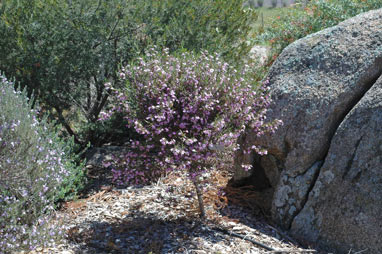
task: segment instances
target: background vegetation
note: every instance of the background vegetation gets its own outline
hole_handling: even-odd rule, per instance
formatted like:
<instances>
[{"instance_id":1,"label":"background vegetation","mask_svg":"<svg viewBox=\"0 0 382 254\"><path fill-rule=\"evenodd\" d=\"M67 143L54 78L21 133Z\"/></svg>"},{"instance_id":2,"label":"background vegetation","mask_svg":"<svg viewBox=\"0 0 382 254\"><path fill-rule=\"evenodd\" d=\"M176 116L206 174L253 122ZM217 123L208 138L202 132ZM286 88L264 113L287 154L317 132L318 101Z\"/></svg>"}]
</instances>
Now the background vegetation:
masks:
<instances>
[{"instance_id":1,"label":"background vegetation","mask_svg":"<svg viewBox=\"0 0 382 254\"><path fill-rule=\"evenodd\" d=\"M378 0L316 0L312 1L301 1L283 11L273 13L274 17L270 22L266 24L264 31L259 31L252 39L255 44L269 45L271 49L271 56L268 65L272 63L286 46L298 39L305 37L309 34L314 33L337 24L342 21L361 13L374 9L382 8L382 1Z\"/></svg>"},{"instance_id":2,"label":"background vegetation","mask_svg":"<svg viewBox=\"0 0 382 254\"><path fill-rule=\"evenodd\" d=\"M109 140L99 140L108 135L98 135L112 130L100 130L97 121L100 112L107 103L109 96L104 87L105 82L117 83L116 74L120 64L125 64L143 53L148 46L155 45L169 48L171 52L185 50L197 52L203 49L220 53L229 60L234 59L250 50L245 40L256 17L255 11L241 9L241 1L229 0L163 0L159 1L143 0L112 0L108 1L80 0L65 1L49 0L4 0L0 9L0 68L8 76L14 77L28 90L29 96L32 92L43 107L47 111L65 127L68 134L74 137L76 142L84 145L88 142L98 145Z\"/></svg>"}]
</instances>

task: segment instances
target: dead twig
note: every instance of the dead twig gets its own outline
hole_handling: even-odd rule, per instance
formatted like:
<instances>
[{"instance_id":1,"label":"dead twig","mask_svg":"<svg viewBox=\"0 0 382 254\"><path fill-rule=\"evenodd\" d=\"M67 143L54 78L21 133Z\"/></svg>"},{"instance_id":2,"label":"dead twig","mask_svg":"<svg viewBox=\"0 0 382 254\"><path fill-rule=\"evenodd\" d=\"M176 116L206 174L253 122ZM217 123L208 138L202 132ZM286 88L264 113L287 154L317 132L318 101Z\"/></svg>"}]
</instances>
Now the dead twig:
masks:
<instances>
[{"instance_id":1,"label":"dead twig","mask_svg":"<svg viewBox=\"0 0 382 254\"><path fill-rule=\"evenodd\" d=\"M247 236L241 235L223 228L217 227L213 227L212 230L216 230L228 235L234 236L250 242L269 251L276 251L276 250L264 244L254 240L250 238L247 238Z\"/></svg>"},{"instance_id":2,"label":"dead twig","mask_svg":"<svg viewBox=\"0 0 382 254\"><path fill-rule=\"evenodd\" d=\"M354 253L355 254L360 254L368 250L369 249L365 249Z\"/></svg>"},{"instance_id":3,"label":"dead twig","mask_svg":"<svg viewBox=\"0 0 382 254\"><path fill-rule=\"evenodd\" d=\"M313 253L318 251L314 250L298 250L284 249L281 249L277 250L265 252L268 254L275 253L281 254L290 253Z\"/></svg>"}]
</instances>

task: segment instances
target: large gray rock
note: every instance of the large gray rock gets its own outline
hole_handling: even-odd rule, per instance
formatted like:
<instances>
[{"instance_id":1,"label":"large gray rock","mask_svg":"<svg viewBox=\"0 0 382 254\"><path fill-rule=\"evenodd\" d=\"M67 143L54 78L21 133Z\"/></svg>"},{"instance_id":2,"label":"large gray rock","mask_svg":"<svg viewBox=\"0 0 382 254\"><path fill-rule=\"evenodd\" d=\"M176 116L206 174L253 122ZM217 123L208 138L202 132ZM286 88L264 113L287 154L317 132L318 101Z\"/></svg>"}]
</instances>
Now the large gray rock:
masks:
<instances>
[{"instance_id":1,"label":"large gray rock","mask_svg":"<svg viewBox=\"0 0 382 254\"><path fill-rule=\"evenodd\" d=\"M273 194L269 201L273 219L282 226L289 229L293 223L293 228L296 233L303 228L303 222L293 222L299 215L313 196L308 195L320 183L317 179L321 173L322 167L331 168L327 161L329 149L339 127L349 113L375 83L382 72L382 10L374 10L343 22L336 26L311 35L297 41L286 48L271 68L268 76L271 88L271 94L274 101L268 115L268 119L281 119L285 123L275 134L257 137L249 132L240 140L244 146L260 145L268 148L269 154L262 157L252 154L244 154L238 153L236 159L236 172L233 180L237 184L243 183L257 175L266 175L270 186L266 191L272 190ZM306 234L318 234L309 239L332 242L331 238L320 231L314 231L312 225L312 230L306 229ZM327 195L332 197L346 192L347 185L337 182ZM310 213L313 220L324 221L329 220L328 216L335 215L322 213L322 217L317 217L317 213ZM241 169L240 164L254 163L253 170L247 172ZM344 212L340 209L345 209L334 204L333 207L339 215ZM341 202L348 202L348 208L356 205L353 200L348 199ZM370 169L370 182L377 170ZM382 188L381 182L376 184L369 188ZM350 246L349 238L343 241L344 246ZM347 230L346 226L347 222L342 221L343 225L342 230ZM347 151L343 151L345 157L349 157ZM382 214L382 206L376 208ZM306 216L299 221L308 221ZM329 223L320 225L329 227ZM367 150L367 142L363 141ZM336 221L342 220L340 215ZM368 121L360 119L358 121Z\"/></svg>"},{"instance_id":2,"label":"large gray rock","mask_svg":"<svg viewBox=\"0 0 382 254\"><path fill-rule=\"evenodd\" d=\"M297 235L303 235L305 239L314 242L319 241L322 246L334 248L343 253L348 253L349 249L358 250L368 249L367 253L382 253L382 247L382 76L365 95L346 117L337 130L331 143L330 148L313 189L310 193L307 202L301 212L294 218L291 229Z\"/></svg>"}]
</instances>

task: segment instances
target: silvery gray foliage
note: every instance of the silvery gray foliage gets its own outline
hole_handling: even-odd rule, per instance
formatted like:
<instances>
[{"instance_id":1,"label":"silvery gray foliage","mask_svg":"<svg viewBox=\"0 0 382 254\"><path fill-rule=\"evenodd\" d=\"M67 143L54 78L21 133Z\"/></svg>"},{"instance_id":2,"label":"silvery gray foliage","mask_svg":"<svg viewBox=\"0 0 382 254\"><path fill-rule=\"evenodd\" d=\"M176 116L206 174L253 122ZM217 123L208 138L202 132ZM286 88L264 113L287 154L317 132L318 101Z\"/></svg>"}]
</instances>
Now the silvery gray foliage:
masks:
<instances>
[{"instance_id":1,"label":"silvery gray foliage","mask_svg":"<svg viewBox=\"0 0 382 254\"><path fill-rule=\"evenodd\" d=\"M49 220L54 209L54 202L61 193L64 184L70 185L68 181L75 170L79 170L68 159L66 144L59 141L57 134L53 132L50 125L46 123L45 119L37 120L38 111L31 109L31 103L22 92L14 90L14 84L0 74L0 253L7 253L23 249L32 250L39 246L51 246L56 238L63 234L59 226L50 224Z\"/></svg>"}]
</instances>

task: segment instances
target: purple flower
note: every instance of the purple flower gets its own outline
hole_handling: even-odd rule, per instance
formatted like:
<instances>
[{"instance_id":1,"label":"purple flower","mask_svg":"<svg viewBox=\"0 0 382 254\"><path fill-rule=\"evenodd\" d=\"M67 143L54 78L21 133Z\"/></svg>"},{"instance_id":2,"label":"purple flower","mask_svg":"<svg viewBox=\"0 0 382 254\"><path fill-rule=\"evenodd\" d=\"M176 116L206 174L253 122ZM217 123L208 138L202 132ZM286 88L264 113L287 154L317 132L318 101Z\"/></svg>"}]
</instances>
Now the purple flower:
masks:
<instances>
[{"instance_id":1,"label":"purple flower","mask_svg":"<svg viewBox=\"0 0 382 254\"><path fill-rule=\"evenodd\" d=\"M268 81L260 83L254 81L248 66L239 71L232 68L229 64L222 62L218 55L211 55L204 51L199 57L185 52L179 57L172 57L166 49L160 53L151 48L145 59L141 58L133 65L125 66L121 72L120 77L129 81L126 90L114 93L113 102L109 111L102 114L109 117L116 113L123 113L129 121L129 127L133 128L145 138L138 143L135 139L129 142L130 151L122 158L112 162L114 179L135 183L147 180L169 170L186 170L191 178L195 178L213 166L211 158L230 158L239 148L236 143L239 136L250 128L258 135L262 135L267 132L274 132L280 124L279 122L266 123L264 118L271 100L268 94ZM254 151L262 155L266 154L266 150L255 147ZM225 164L220 160L219 166ZM109 89L114 90L109 83Z\"/></svg>"}]
</instances>

